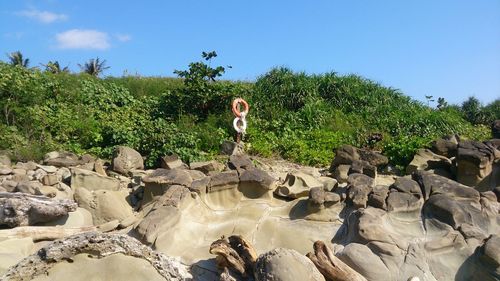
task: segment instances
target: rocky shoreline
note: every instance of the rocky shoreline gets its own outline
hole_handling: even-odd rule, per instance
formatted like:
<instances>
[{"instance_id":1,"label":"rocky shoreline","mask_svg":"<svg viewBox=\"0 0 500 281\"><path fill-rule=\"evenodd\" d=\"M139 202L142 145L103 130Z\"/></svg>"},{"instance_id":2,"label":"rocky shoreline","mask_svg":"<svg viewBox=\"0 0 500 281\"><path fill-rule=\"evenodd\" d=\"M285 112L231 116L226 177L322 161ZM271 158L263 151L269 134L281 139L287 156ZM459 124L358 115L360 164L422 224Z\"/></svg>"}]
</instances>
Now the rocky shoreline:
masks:
<instances>
[{"instance_id":1,"label":"rocky shoreline","mask_svg":"<svg viewBox=\"0 0 500 281\"><path fill-rule=\"evenodd\" d=\"M183 163L176 155L162 157L161 168L145 171L142 156L129 147L117 147L113 159L109 162L86 155L79 156L65 152L49 152L42 162L12 163L7 155L0 155L0 272L1 280L68 280L87 280L93 276L106 280L478 280L500 280L500 162L500 138L482 142L462 140L457 136L448 136L433 143L430 149L420 149L406 169L407 175L397 175L385 156L379 153L346 145L337 150L330 168L325 170L247 156L238 149L225 149L230 155L208 162Z\"/></svg>"}]
</instances>

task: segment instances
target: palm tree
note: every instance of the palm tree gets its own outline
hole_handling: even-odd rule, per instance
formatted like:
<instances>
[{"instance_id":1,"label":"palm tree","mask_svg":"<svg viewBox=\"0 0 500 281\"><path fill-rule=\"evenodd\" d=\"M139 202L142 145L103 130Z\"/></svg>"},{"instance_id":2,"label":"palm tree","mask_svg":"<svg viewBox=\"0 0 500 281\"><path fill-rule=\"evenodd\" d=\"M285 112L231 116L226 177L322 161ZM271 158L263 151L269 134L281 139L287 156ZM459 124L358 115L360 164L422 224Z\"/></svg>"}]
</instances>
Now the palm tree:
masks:
<instances>
[{"instance_id":1,"label":"palm tree","mask_svg":"<svg viewBox=\"0 0 500 281\"><path fill-rule=\"evenodd\" d=\"M24 59L22 54L20 51L16 51L6 55L9 57L10 63L13 66L19 66L27 68L29 64L29 60L28 58Z\"/></svg>"},{"instance_id":2,"label":"palm tree","mask_svg":"<svg viewBox=\"0 0 500 281\"><path fill-rule=\"evenodd\" d=\"M59 62L57 61L51 62L53 61L49 61L46 65L43 64L41 65L45 67L45 71L50 72L54 74L64 73L68 73L70 72L68 66L65 67L61 69Z\"/></svg>"},{"instance_id":3,"label":"palm tree","mask_svg":"<svg viewBox=\"0 0 500 281\"><path fill-rule=\"evenodd\" d=\"M106 60L102 60L101 62L98 57L95 59L91 59L82 66L83 65L79 64L77 65L81 68L82 72L87 73L93 76L97 77L105 70L111 68L107 66L105 66L106 62Z\"/></svg>"}]
</instances>

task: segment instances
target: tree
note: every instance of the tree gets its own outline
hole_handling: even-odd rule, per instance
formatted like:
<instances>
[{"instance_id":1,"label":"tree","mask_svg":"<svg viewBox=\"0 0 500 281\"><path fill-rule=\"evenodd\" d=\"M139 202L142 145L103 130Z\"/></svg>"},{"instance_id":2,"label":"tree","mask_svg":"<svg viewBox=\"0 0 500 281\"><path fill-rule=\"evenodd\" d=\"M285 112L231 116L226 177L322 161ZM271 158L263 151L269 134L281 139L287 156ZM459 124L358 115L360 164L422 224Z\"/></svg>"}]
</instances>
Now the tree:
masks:
<instances>
[{"instance_id":1,"label":"tree","mask_svg":"<svg viewBox=\"0 0 500 281\"><path fill-rule=\"evenodd\" d=\"M49 61L46 65L43 64L41 65L45 67L45 71L50 72L54 74L64 73L68 73L70 72L68 66L63 67L62 70L58 61L51 62L53 61Z\"/></svg>"},{"instance_id":2,"label":"tree","mask_svg":"<svg viewBox=\"0 0 500 281\"><path fill-rule=\"evenodd\" d=\"M215 51L209 52L202 52L203 61L189 63L189 70L176 70L173 72L183 79L185 87L181 96L177 96L177 104L188 104L191 110L201 117L206 117L211 112L215 112L220 109L226 107L231 96L231 85L224 88L223 84L216 82L216 78L220 77L225 73L225 69L223 66L211 67L211 60L218 56ZM177 111L181 112L185 109L181 108Z\"/></svg>"},{"instance_id":3,"label":"tree","mask_svg":"<svg viewBox=\"0 0 500 281\"><path fill-rule=\"evenodd\" d=\"M448 106L448 104L443 97L439 97L437 102L438 102L437 108L440 109L442 109Z\"/></svg>"},{"instance_id":4,"label":"tree","mask_svg":"<svg viewBox=\"0 0 500 281\"><path fill-rule=\"evenodd\" d=\"M82 71L83 72L93 76L98 77L105 70L111 68L108 66L106 66L106 60L102 60L101 62L98 57L95 59L91 59L82 66L81 64L78 64Z\"/></svg>"},{"instance_id":5,"label":"tree","mask_svg":"<svg viewBox=\"0 0 500 281\"><path fill-rule=\"evenodd\" d=\"M474 124L478 124L483 123L482 105L478 99L472 96L462 103L461 109L463 113L466 120Z\"/></svg>"},{"instance_id":6,"label":"tree","mask_svg":"<svg viewBox=\"0 0 500 281\"><path fill-rule=\"evenodd\" d=\"M434 100L432 95L425 95L425 97L427 101L427 106L430 106L430 102L434 102L436 100Z\"/></svg>"},{"instance_id":7,"label":"tree","mask_svg":"<svg viewBox=\"0 0 500 281\"><path fill-rule=\"evenodd\" d=\"M28 67L29 63L29 59L28 58L24 59L22 54L20 51L16 51L6 55L8 56L10 61L9 63L14 66Z\"/></svg>"}]
</instances>

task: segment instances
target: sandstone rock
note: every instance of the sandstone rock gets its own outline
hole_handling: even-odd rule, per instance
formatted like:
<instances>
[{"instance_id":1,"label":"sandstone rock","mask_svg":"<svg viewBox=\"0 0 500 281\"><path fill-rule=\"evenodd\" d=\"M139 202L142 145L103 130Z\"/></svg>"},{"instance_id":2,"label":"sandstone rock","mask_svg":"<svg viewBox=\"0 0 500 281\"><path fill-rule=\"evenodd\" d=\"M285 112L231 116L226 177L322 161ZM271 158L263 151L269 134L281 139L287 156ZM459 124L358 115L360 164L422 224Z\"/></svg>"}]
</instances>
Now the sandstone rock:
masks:
<instances>
[{"instance_id":1,"label":"sandstone rock","mask_svg":"<svg viewBox=\"0 0 500 281\"><path fill-rule=\"evenodd\" d=\"M54 166L38 165L39 164L35 165L40 169L46 172L47 173L56 173L58 169L56 169L58 168Z\"/></svg>"},{"instance_id":2,"label":"sandstone rock","mask_svg":"<svg viewBox=\"0 0 500 281\"><path fill-rule=\"evenodd\" d=\"M51 186L44 185L38 188L40 189L37 190L37 194L49 197L50 198L55 198L56 196L58 191L55 187Z\"/></svg>"},{"instance_id":3,"label":"sandstone rock","mask_svg":"<svg viewBox=\"0 0 500 281\"><path fill-rule=\"evenodd\" d=\"M353 161L358 160L360 160L360 156L358 152L357 148L354 147L350 145L344 145L342 146L336 150L334 159L332 162L330 170L333 171L337 166L342 165L351 165Z\"/></svg>"},{"instance_id":4,"label":"sandstone rock","mask_svg":"<svg viewBox=\"0 0 500 281\"><path fill-rule=\"evenodd\" d=\"M367 162L371 165L377 167L382 167L388 164L388 158L380 153L378 152L365 149L358 149L358 154L360 155L360 159Z\"/></svg>"},{"instance_id":5,"label":"sandstone rock","mask_svg":"<svg viewBox=\"0 0 500 281\"><path fill-rule=\"evenodd\" d=\"M12 163L10 158L7 154L1 153L0 154L0 167L9 168L10 168Z\"/></svg>"},{"instance_id":6,"label":"sandstone rock","mask_svg":"<svg viewBox=\"0 0 500 281\"><path fill-rule=\"evenodd\" d=\"M333 191L338 187L338 183L336 179L330 177L326 177L322 176L317 179L324 184L323 185L323 186L325 190L329 191Z\"/></svg>"},{"instance_id":7,"label":"sandstone rock","mask_svg":"<svg viewBox=\"0 0 500 281\"><path fill-rule=\"evenodd\" d=\"M42 186L42 185L40 182L36 181L24 181L17 184L16 191L19 192L28 194L37 195L35 194L41 195L41 193L39 191Z\"/></svg>"},{"instance_id":8,"label":"sandstone rock","mask_svg":"<svg viewBox=\"0 0 500 281\"><path fill-rule=\"evenodd\" d=\"M368 176L376 179L377 171L376 167L371 165L367 162L362 160L355 160L350 167L348 174L358 173L367 175Z\"/></svg>"},{"instance_id":9,"label":"sandstone rock","mask_svg":"<svg viewBox=\"0 0 500 281\"><path fill-rule=\"evenodd\" d=\"M64 181L69 184L69 180L71 179L71 172L68 168L64 167L60 167L56 173L55 173L57 177L61 179L61 181Z\"/></svg>"},{"instance_id":10,"label":"sandstone rock","mask_svg":"<svg viewBox=\"0 0 500 281\"><path fill-rule=\"evenodd\" d=\"M28 237L24 238L13 238L0 241L0 277L12 266L16 265L20 261L27 256L29 256L34 250L34 244L32 239Z\"/></svg>"},{"instance_id":11,"label":"sandstone rock","mask_svg":"<svg viewBox=\"0 0 500 281\"><path fill-rule=\"evenodd\" d=\"M344 247L342 251L336 255L337 257L353 269L371 281L386 281L391 274L388 269L379 257L372 252L367 246L357 243L350 243Z\"/></svg>"},{"instance_id":12,"label":"sandstone rock","mask_svg":"<svg viewBox=\"0 0 500 281\"><path fill-rule=\"evenodd\" d=\"M173 185L165 191L162 195L158 197L148 206L142 211L145 212L144 217L137 225L134 229L136 237L140 237L141 241L147 244L158 244L158 235L166 235L172 221L177 221L180 215L180 211L179 209L182 202L190 197L190 192L186 187L178 185ZM170 243L170 239L168 239L167 243Z\"/></svg>"},{"instance_id":13,"label":"sandstone rock","mask_svg":"<svg viewBox=\"0 0 500 281\"><path fill-rule=\"evenodd\" d=\"M437 218L439 220L450 225L455 229L459 229L458 228L462 223L473 224L472 218L462 206L458 202L443 194L435 194L429 198L426 202L424 206L424 213L429 217Z\"/></svg>"},{"instance_id":14,"label":"sandstone rock","mask_svg":"<svg viewBox=\"0 0 500 281\"><path fill-rule=\"evenodd\" d=\"M94 166L93 170L98 174L103 176L107 176L107 174L104 168L104 164L103 161L104 160L98 159L94 161Z\"/></svg>"},{"instance_id":15,"label":"sandstone rock","mask_svg":"<svg viewBox=\"0 0 500 281\"><path fill-rule=\"evenodd\" d=\"M193 180L197 180L200 179L208 177L203 172L196 170L185 170Z\"/></svg>"},{"instance_id":16,"label":"sandstone rock","mask_svg":"<svg viewBox=\"0 0 500 281\"><path fill-rule=\"evenodd\" d=\"M57 219L49 222L43 223L44 226L56 226L71 227L75 227L94 226L93 222L92 215L89 211L83 208L79 207L74 211L68 213L68 214Z\"/></svg>"},{"instance_id":17,"label":"sandstone rock","mask_svg":"<svg viewBox=\"0 0 500 281\"><path fill-rule=\"evenodd\" d=\"M336 203L340 202L340 195L337 194L332 192L325 191L324 188L317 187L313 187L315 188L310 189L308 202L318 208L328 207Z\"/></svg>"},{"instance_id":18,"label":"sandstone rock","mask_svg":"<svg viewBox=\"0 0 500 281\"><path fill-rule=\"evenodd\" d=\"M316 187L323 188L323 183L311 176L300 172L292 173L287 174L286 178L284 183L278 186L274 193L280 196L291 198L295 198L306 197L309 195L309 189Z\"/></svg>"},{"instance_id":19,"label":"sandstone rock","mask_svg":"<svg viewBox=\"0 0 500 281\"><path fill-rule=\"evenodd\" d=\"M23 169L27 171L31 171L36 170L37 166L37 164L36 163L32 161L29 161L25 163L21 162L17 162L15 166L12 168L17 169Z\"/></svg>"},{"instance_id":20,"label":"sandstone rock","mask_svg":"<svg viewBox=\"0 0 500 281\"><path fill-rule=\"evenodd\" d=\"M220 172L224 169L224 165L221 163L215 160L210 160L212 161L200 162L194 162L190 164L190 168L193 170L197 170L207 174L210 172Z\"/></svg>"},{"instance_id":21,"label":"sandstone rock","mask_svg":"<svg viewBox=\"0 0 500 281\"><path fill-rule=\"evenodd\" d=\"M25 175L27 174L27 170L20 168L15 168L10 171L12 171L11 173L15 175Z\"/></svg>"},{"instance_id":22,"label":"sandstone rock","mask_svg":"<svg viewBox=\"0 0 500 281\"><path fill-rule=\"evenodd\" d=\"M264 190L275 190L276 180L272 177L266 172L262 170L258 169L252 169L250 170L244 170L240 175L240 183L243 184L250 184L252 189L253 188L260 188Z\"/></svg>"},{"instance_id":23,"label":"sandstone rock","mask_svg":"<svg viewBox=\"0 0 500 281\"><path fill-rule=\"evenodd\" d=\"M347 181L350 186L365 185L371 187L375 186L374 185L374 179L363 174L355 173L355 174L350 174Z\"/></svg>"},{"instance_id":24,"label":"sandstone rock","mask_svg":"<svg viewBox=\"0 0 500 281\"><path fill-rule=\"evenodd\" d=\"M472 141L461 141L458 146L458 152L456 160L457 162L457 181L468 186L472 186L481 191L490 190L497 185L494 178L490 178L493 170L493 162L495 158L495 148L490 145L484 143Z\"/></svg>"},{"instance_id":25,"label":"sandstone rock","mask_svg":"<svg viewBox=\"0 0 500 281\"><path fill-rule=\"evenodd\" d=\"M496 120L492 123L491 127L492 137L495 139L500 139L500 120Z\"/></svg>"},{"instance_id":26,"label":"sandstone rock","mask_svg":"<svg viewBox=\"0 0 500 281\"><path fill-rule=\"evenodd\" d=\"M71 167L76 166L83 163L79 160L78 156L73 153L69 152L48 152L44 157L44 164L59 167Z\"/></svg>"},{"instance_id":27,"label":"sandstone rock","mask_svg":"<svg viewBox=\"0 0 500 281\"><path fill-rule=\"evenodd\" d=\"M62 182L60 182L53 186L53 188L54 186L57 190L55 198L60 199L73 199L73 195L74 193L72 189L69 186Z\"/></svg>"},{"instance_id":28,"label":"sandstone rock","mask_svg":"<svg viewBox=\"0 0 500 281\"><path fill-rule=\"evenodd\" d=\"M71 168L71 189L76 190L79 188L84 188L90 191L95 190L115 190L115 191L120 189L120 181L115 178L103 176L97 173L83 169L77 168Z\"/></svg>"},{"instance_id":29,"label":"sandstone rock","mask_svg":"<svg viewBox=\"0 0 500 281\"><path fill-rule=\"evenodd\" d=\"M210 183L211 177L205 177L200 179L194 180L193 181L191 185L190 190L199 193L206 193L207 191L207 189Z\"/></svg>"},{"instance_id":30,"label":"sandstone rock","mask_svg":"<svg viewBox=\"0 0 500 281\"><path fill-rule=\"evenodd\" d=\"M184 163L182 161L177 154L171 154L173 155L168 155L160 158L160 164L161 168L168 169L186 169L189 167Z\"/></svg>"},{"instance_id":31,"label":"sandstone rock","mask_svg":"<svg viewBox=\"0 0 500 281\"><path fill-rule=\"evenodd\" d=\"M387 200L387 210L390 212L415 212L420 216L420 210L424 201L410 193L399 192L394 189L389 193Z\"/></svg>"},{"instance_id":32,"label":"sandstone rock","mask_svg":"<svg viewBox=\"0 0 500 281\"><path fill-rule=\"evenodd\" d=\"M389 191L389 187L387 186L382 185L378 185L373 188L372 193L369 194L368 201L368 205L373 206L373 207L382 209L387 210L387 207L386 200L388 196Z\"/></svg>"},{"instance_id":33,"label":"sandstone rock","mask_svg":"<svg viewBox=\"0 0 500 281\"><path fill-rule=\"evenodd\" d=\"M9 168L0 168L0 175L9 175L13 173L13 170Z\"/></svg>"},{"instance_id":34,"label":"sandstone rock","mask_svg":"<svg viewBox=\"0 0 500 281\"><path fill-rule=\"evenodd\" d=\"M87 210L92 214L93 222L97 225L116 220L120 221L134 215L131 207L126 200L127 192L122 191L100 190L90 191L81 187L80 189L75 190L75 199L79 206Z\"/></svg>"},{"instance_id":35,"label":"sandstone rock","mask_svg":"<svg viewBox=\"0 0 500 281\"><path fill-rule=\"evenodd\" d=\"M143 204L147 203L152 201L154 197L160 196L173 185L179 185L187 187L190 187L193 181L192 178L187 170L177 169L170 170L162 169L157 169L147 176L143 177L143 182L145 183Z\"/></svg>"},{"instance_id":36,"label":"sandstone rock","mask_svg":"<svg viewBox=\"0 0 500 281\"><path fill-rule=\"evenodd\" d=\"M415 181L411 179L407 178L397 178L394 183L395 184L391 185L391 189L394 189L400 192L407 193L413 195L418 198L423 198L423 196L421 188L419 184Z\"/></svg>"},{"instance_id":37,"label":"sandstone rock","mask_svg":"<svg viewBox=\"0 0 500 281\"><path fill-rule=\"evenodd\" d=\"M410 174L418 170L441 169L450 170L452 165L451 160L443 156L438 155L434 153L428 149L419 149L415 155L413 159L407 167L405 173Z\"/></svg>"},{"instance_id":38,"label":"sandstone rock","mask_svg":"<svg viewBox=\"0 0 500 281\"><path fill-rule=\"evenodd\" d=\"M37 169L36 171L33 171L32 180L36 180L41 181L43 177L47 175L48 173L45 171L41 169ZM61 178L57 177L58 180Z\"/></svg>"},{"instance_id":39,"label":"sandstone rock","mask_svg":"<svg viewBox=\"0 0 500 281\"><path fill-rule=\"evenodd\" d=\"M48 174L42 177L44 178L41 179L41 183L45 185L50 186L57 184L59 180L58 179L56 175L52 174Z\"/></svg>"},{"instance_id":40,"label":"sandstone rock","mask_svg":"<svg viewBox=\"0 0 500 281\"><path fill-rule=\"evenodd\" d=\"M312 281L324 281L325 279L310 260L306 257L293 250L281 248L277 248L260 256L256 261L255 276L256 281L293 281L297 280Z\"/></svg>"},{"instance_id":41,"label":"sandstone rock","mask_svg":"<svg viewBox=\"0 0 500 281\"><path fill-rule=\"evenodd\" d=\"M239 183L239 179L237 171L225 171L227 172L223 172L213 175L211 178L211 180L207 190L207 192L213 192L228 189L238 188L237 187Z\"/></svg>"},{"instance_id":42,"label":"sandstone rock","mask_svg":"<svg viewBox=\"0 0 500 281\"><path fill-rule=\"evenodd\" d=\"M456 135L451 135L441 138L443 139L438 139L432 142L431 146L431 150L435 153L437 154L448 158L455 157L457 153L458 145L458 139Z\"/></svg>"},{"instance_id":43,"label":"sandstone rock","mask_svg":"<svg viewBox=\"0 0 500 281\"><path fill-rule=\"evenodd\" d=\"M32 179L26 175L25 175L16 174L12 175L10 179L13 181L18 182L31 181Z\"/></svg>"},{"instance_id":44,"label":"sandstone rock","mask_svg":"<svg viewBox=\"0 0 500 281\"><path fill-rule=\"evenodd\" d=\"M348 190L347 197L355 208L367 208L368 196L372 189L370 186L364 184L360 184L358 185L354 185L349 187Z\"/></svg>"},{"instance_id":45,"label":"sandstone rock","mask_svg":"<svg viewBox=\"0 0 500 281\"><path fill-rule=\"evenodd\" d=\"M494 275L498 275L500 272L500 237L497 233L489 237L482 248L480 259L480 261L488 267L494 269Z\"/></svg>"},{"instance_id":46,"label":"sandstone rock","mask_svg":"<svg viewBox=\"0 0 500 281\"><path fill-rule=\"evenodd\" d=\"M5 188L7 192L13 192L15 191L18 184L18 182L10 180L4 180L1 185Z\"/></svg>"},{"instance_id":47,"label":"sandstone rock","mask_svg":"<svg viewBox=\"0 0 500 281\"><path fill-rule=\"evenodd\" d=\"M449 179L424 171L416 171L412 176L413 180L415 180L421 187L422 193L425 199L429 199L430 195L437 194L445 194L453 198L467 198L473 201L479 202L480 193L474 189Z\"/></svg>"},{"instance_id":48,"label":"sandstone rock","mask_svg":"<svg viewBox=\"0 0 500 281\"><path fill-rule=\"evenodd\" d=\"M238 143L231 141L224 141L221 146L221 150L222 154L229 155L229 156L233 155L237 155L245 153L244 152L244 147L243 143Z\"/></svg>"},{"instance_id":49,"label":"sandstone rock","mask_svg":"<svg viewBox=\"0 0 500 281\"><path fill-rule=\"evenodd\" d=\"M228 167L233 170L237 170L238 171L251 169L255 168L255 167L252 161L247 155L243 154L237 154L235 155L231 155L228 161Z\"/></svg>"},{"instance_id":50,"label":"sandstone rock","mask_svg":"<svg viewBox=\"0 0 500 281\"><path fill-rule=\"evenodd\" d=\"M332 173L333 173L333 177L340 183L346 183L348 179L350 167L350 165L340 165L336 167L335 167Z\"/></svg>"},{"instance_id":51,"label":"sandstone rock","mask_svg":"<svg viewBox=\"0 0 500 281\"><path fill-rule=\"evenodd\" d=\"M130 170L137 169L144 169L144 165L142 157L139 152L129 147L123 146L117 146L114 152L112 163L112 167L113 171L115 171L124 175L127 175Z\"/></svg>"},{"instance_id":52,"label":"sandstone rock","mask_svg":"<svg viewBox=\"0 0 500 281\"><path fill-rule=\"evenodd\" d=\"M1 279L6 281L21 280L52 280L56 281L65 280L70 276L72 280L79 281L90 280L99 276L106 280L122 281L135 280L187 280L192 278L185 267L176 261L143 245L135 239L123 234L108 234L92 232L73 236L53 242L43 247L36 253L26 258L10 269ZM116 270L117 266L121 270Z\"/></svg>"}]
</instances>

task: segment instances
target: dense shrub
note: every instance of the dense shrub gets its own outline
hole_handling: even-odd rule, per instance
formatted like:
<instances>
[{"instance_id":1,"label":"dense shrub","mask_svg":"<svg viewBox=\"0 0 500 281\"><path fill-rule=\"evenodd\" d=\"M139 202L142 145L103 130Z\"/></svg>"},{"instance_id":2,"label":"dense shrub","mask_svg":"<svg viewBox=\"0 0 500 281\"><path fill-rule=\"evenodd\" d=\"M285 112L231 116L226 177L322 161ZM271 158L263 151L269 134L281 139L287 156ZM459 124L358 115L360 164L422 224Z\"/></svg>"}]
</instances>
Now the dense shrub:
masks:
<instances>
[{"instance_id":1,"label":"dense shrub","mask_svg":"<svg viewBox=\"0 0 500 281\"><path fill-rule=\"evenodd\" d=\"M383 150L395 164L406 165L415 151L435 138L446 134L457 133L467 137L480 139L488 137L488 127L481 125L474 126L463 118L468 118L461 107L449 106L433 109L409 98L395 89L384 87L374 82L355 75L340 76L333 72L320 75L310 75L285 68L276 68L261 76L255 83L223 81L216 80L223 72L221 68L210 68L203 61L191 64L188 70L176 72L184 79L129 76L100 79L84 74L52 73L0 63L0 149L9 149L17 159L38 159L48 150L63 149L79 153L88 152L104 158L109 158L115 145L127 145L133 147L147 157L147 166L155 166L159 157L166 154L177 153L187 162L210 158L218 153L221 143L233 137L230 103L234 97L243 97L250 102L249 126L245 139L251 153L269 157L277 156L308 165L327 165L333 157L333 150L345 143ZM499 118L499 100L480 108L489 119ZM380 134L384 139L380 142L372 142L372 134Z\"/></svg>"}]
</instances>

